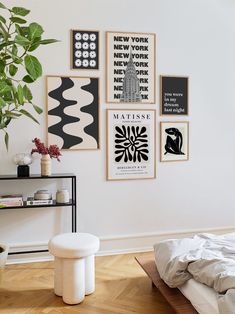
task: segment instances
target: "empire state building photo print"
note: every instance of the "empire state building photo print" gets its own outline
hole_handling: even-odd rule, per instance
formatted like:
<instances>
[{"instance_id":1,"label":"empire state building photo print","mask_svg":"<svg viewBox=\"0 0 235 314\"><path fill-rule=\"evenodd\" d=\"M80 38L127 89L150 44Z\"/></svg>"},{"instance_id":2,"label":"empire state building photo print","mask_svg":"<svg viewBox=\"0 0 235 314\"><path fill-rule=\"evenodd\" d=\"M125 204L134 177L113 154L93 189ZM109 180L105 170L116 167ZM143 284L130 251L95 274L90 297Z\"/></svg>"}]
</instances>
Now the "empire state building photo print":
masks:
<instances>
[{"instance_id":1,"label":"empire state building photo print","mask_svg":"<svg viewBox=\"0 0 235 314\"><path fill-rule=\"evenodd\" d=\"M155 34L138 33L106 32L106 52L107 56L106 69L106 101L109 103L155 103Z\"/></svg>"}]
</instances>

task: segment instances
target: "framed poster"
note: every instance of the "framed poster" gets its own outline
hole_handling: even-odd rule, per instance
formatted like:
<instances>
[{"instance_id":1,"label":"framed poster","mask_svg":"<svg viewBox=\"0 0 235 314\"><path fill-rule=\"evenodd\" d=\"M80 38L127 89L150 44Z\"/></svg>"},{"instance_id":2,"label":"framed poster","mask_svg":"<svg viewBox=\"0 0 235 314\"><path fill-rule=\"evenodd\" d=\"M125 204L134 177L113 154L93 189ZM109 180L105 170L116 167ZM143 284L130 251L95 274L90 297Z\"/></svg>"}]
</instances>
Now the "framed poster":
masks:
<instances>
[{"instance_id":1,"label":"framed poster","mask_svg":"<svg viewBox=\"0 0 235 314\"><path fill-rule=\"evenodd\" d=\"M185 161L189 159L189 122L160 122L160 138L161 136L160 145L160 159L162 162L173 161Z\"/></svg>"},{"instance_id":2,"label":"framed poster","mask_svg":"<svg viewBox=\"0 0 235 314\"><path fill-rule=\"evenodd\" d=\"M83 30L71 30L71 69L90 70L99 70L99 31Z\"/></svg>"},{"instance_id":3,"label":"framed poster","mask_svg":"<svg viewBox=\"0 0 235 314\"><path fill-rule=\"evenodd\" d=\"M148 103L155 104L155 34L151 33L137 33L115 32L106 32L106 54L107 58L106 63L106 103Z\"/></svg>"},{"instance_id":4,"label":"framed poster","mask_svg":"<svg viewBox=\"0 0 235 314\"><path fill-rule=\"evenodd\" d=\"M99 78L56 76L47 76L47 138L48 144L57 144L62 150L74 150L99 149Z\"/></svg>"},{"instance_id":5,"label":"framed poster","mask_svg":"<svg viewBox=\"0 0 235 314\"><path fill-rule=\"evenodd\" d=\"M140 110L132 109L128 110L118 109L107 109L107 180L121 180L144 179L156 178L155 138L155 133L156 127L155 118L156 114L155 110Z\"/></svg>"},{"instance_id":6,"label":"framed poster","mask_svg":"<svg viewBox=\"0 0 235 314\"><path fill-rule=\"evenodd\" d=\"M161 115L188 115L188 77L165 76L160 76L160 97Z\"/></svg>"}]
</instances>

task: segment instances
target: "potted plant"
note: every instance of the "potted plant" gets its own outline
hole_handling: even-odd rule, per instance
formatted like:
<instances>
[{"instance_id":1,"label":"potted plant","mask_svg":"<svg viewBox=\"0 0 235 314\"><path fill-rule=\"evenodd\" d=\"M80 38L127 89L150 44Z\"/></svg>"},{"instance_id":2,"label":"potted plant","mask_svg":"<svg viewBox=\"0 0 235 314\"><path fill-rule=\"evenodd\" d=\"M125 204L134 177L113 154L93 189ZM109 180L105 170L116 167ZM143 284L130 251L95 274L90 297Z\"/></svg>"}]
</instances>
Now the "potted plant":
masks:
<instances>
[{"instance_id":1,"label":"potted plant","mask_svg":"<svg viewBox=\"0 0 235 314\"><path fill-rule=\"evenodd\" d=\"M37 119L28 111L28 107L32 107L37 114L42 114L42 109L33 102L33 96L31 91L29 85L35 82L42 74L42 67L40 61L33 54L41 45L45 45L57 42L55 39L43 39L42 36L44 32L42 26L35 22L27 22L26 17L31 11L22 7L15 7L9 8L0 2L0 131L5 134L5 144L8 150L9 136L7 130L8 126L16 119L25 116L38 123Z\"/></svg>"}]
</instances>

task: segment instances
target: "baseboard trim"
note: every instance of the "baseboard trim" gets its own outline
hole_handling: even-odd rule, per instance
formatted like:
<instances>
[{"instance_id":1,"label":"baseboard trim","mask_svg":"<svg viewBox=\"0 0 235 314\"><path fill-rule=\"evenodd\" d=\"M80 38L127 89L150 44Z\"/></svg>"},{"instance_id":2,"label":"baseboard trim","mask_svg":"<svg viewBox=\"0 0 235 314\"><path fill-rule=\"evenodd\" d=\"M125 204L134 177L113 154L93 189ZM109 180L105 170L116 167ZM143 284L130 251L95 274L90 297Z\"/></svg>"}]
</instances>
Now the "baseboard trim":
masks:
<instances>
[{"instance_id":1,"label":"baseboard trim","mask_svg":"<svg viewBox=\"0 0 235 314\"><path fill-rule=\"evenodd\" d=\"M96 256L101 256L132 253L152 251L154 243L163 240L173 238L177 238L188 237L198 233L207 233L222 234L226 233L235 232L235 227L223 227L221 228L193 229L191 230L180 230L165 232L155 232L134 234L118 235L113 235L102 237L100 237L101 245L100 250ZM8 256L7 264L35 262L49 261L54 258L48 252L43 253L21 254ZM11 243L10 246L11 247L10 252L19 251L38 250L42 250L47 247L47 243L43 242L36 242L34 243L23 243L17 244Z\"/></svg>"}]
</instances>

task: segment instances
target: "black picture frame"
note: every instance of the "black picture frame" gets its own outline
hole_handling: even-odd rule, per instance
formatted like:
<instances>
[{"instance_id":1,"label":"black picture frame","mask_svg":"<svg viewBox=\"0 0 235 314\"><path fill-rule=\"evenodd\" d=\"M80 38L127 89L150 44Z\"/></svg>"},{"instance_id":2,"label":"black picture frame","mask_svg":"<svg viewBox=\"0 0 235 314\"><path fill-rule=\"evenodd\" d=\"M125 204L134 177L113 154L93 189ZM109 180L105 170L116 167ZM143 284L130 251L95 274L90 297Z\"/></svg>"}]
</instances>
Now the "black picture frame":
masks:
<instances>
[{"instance_id":1,"label":"black picture frame","mask_svg":"<svg viewBox=\"0 0 235 314\"><path fill-rule=\"evenodd\" d=\"M188 92L189 79L188 77L172 76L160 76L160 114L163 115L189 115L188 108L189 90Z\"/></svg>"},{"instance_id":2,"label":"black picture frame","mask_svg":"<svg viewBox=\"0 0 235 314\"><path fill-rule=\"evenodd\" d=\"M88 70L99 70L99 31L95 30L71 30L71 69Z\"/></svg>"}]
</instances>

